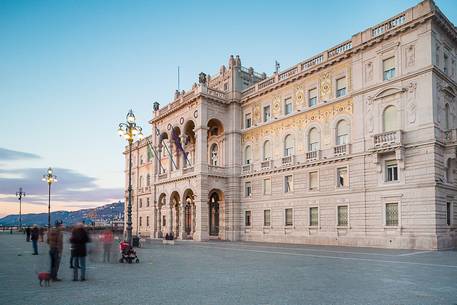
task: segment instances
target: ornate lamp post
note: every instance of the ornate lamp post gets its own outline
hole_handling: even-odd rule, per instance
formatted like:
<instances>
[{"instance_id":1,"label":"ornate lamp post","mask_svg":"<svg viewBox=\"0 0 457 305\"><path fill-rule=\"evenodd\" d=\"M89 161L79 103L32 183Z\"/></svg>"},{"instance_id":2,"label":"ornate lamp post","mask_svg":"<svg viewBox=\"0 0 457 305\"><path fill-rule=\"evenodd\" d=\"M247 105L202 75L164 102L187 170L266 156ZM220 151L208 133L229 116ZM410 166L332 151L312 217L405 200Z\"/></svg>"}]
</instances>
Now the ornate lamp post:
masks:
<instances>
[{"instance_id":1,"label":"ornate lamp post","mask_svg":"<svg viewBox=\"0 0 457 305\"><path fill-rule=\"evenodd\" d=\"M120 123L118 130L119 135L123 137L128 141L129 145L129 163L128 186L128 195L127 218L127 240L130 246L132 246L132 186L131 181L132 159L132 144L137 136L139 140L143 139L142 128L135 123L136 119L131 109L126 116L126 123Z\"/></svg>"},{"instance_id":2,"label":"ornate lamp post","mask_svg":"<svg viewBox=\"0 0 457 305\"><path fill-rule=\"evenodd\" d=\"M26 195L25 191L24 193L22 187L20 187L18 192L16 192L16 196L18 197L19 203L19 229L22 230L22 222L21 209L21 205L22 197L25 197Z\"/></svg>"},{"instance_id":3,"label":"ornate lamp post","mask_svg":"<svg viewBox=\"0 0 457 305\"><path fill-rule=\"evenodd\" d=\"M51 198L51 184L55 182L57 182L57 177L54 175L51 167L49 167L47 173L48 174L43 175L42 181L49 183L48 184L48 231L51 227L51 216L50 212Z\"/></svg>"}]
</instances>

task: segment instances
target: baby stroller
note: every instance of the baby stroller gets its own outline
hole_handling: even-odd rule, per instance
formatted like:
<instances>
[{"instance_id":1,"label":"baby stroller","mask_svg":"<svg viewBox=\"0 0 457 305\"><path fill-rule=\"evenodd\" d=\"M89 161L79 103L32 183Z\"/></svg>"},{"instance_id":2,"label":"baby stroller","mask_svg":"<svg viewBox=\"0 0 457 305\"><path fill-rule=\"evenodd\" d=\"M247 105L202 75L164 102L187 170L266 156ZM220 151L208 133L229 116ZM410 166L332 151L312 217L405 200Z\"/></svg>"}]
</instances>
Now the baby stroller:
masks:
<instances>
[{"instance_id":1,"label":"baby stroller","mask_svg":"<svg viewBox=\"0 0 457 305\"><path fill-rule=\"evenodd\" d=\"M126 241L122 241L120 244L120 247L121 257L119 260L120 263L122 263L126 262L130 264L131 263L135 260L136 264L140 262L138 256L137 258L136 252Z\"/></svg>"}]
</instances>

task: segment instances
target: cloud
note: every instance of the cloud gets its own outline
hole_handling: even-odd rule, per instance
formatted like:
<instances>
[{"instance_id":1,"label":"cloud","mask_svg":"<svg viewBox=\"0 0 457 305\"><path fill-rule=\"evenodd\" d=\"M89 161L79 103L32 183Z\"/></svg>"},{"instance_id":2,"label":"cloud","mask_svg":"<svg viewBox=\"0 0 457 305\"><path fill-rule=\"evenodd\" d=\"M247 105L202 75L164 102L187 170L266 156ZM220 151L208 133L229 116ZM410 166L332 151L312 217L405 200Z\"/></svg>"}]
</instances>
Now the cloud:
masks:
<instances>
[{"instance_id":1,"label":"cloud","mask_svg":"<svg viewBox=\"0 0 457 305\"><path fill-rule=\"evenodd\" d=\"M3 148L0 148L0 161L4 161L5 160L9 161L13 160L30 159L40 159L41 157L37 155L32 153L16 151Z\"/></svg>"},{"instance_id":2,"label":"cloud","mask_svg":"<svg viewBox=\"0 0 457 305\"><path fill-rule=\"evenodd\" d=\"M54 168L53 170L59 181L52 185L52 200L70 202L106 202L110 200L117 200L123 197L124 192L122 188L102 188L97 186L95 178L87 176L70 169L62 168ZM6 195L13 195L21 186L26 193L26 199L29 203L42 204L46 204L48 193L48 187L46 183L41 180L43 176L48 170L45 168L26 168L22 169L0 169L0 194L4 194L2 201L8 202L17 201L15 197Z\"/></svg>"}]
</instances>

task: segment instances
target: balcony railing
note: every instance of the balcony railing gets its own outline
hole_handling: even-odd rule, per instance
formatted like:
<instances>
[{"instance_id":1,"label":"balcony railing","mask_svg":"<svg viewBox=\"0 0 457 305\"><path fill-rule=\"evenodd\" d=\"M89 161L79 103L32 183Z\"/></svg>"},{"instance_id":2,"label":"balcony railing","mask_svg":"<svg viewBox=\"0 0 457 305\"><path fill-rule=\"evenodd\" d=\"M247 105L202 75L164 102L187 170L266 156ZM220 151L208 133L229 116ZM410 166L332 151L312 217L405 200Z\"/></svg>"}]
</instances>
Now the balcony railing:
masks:
<instances>
[{"instance_id":1,"label":"balcony railing","mask_svg":"<svg viewBox=\"0 0 457 305\"><path fill-rule=\"evenodd\" d=\"M194 171L194 167L192 166L188 166L184 168L183 169L182 171L183 173L184 174L190 173Z\"/></svg>"},{"instance_id":2,"label":"balcony railing","mask_svg":"<svg viewBox=\"0 0 457 305\"><path fill-rule=\"evenodd\" d=\"M166 173L159 174L158 179L160 180L167 179L168 175L168 173L164 172Z\"/></svg>"},{"instance_id":3,"label":"balcony railing","mask_svg":"<svg viewBox=\"0 0 457 305\"><path fill-rule=\"evenodd\" d=\"M242 166L242 172L244 173L248 173L252 171L253 167L253 165L251 164L246 164Z\"/></svg>"},{"instance_id":4,"label":"balcony railing","mask_svg":"<svg viewBox=\"0 0 457 305\"><path fill-rule=\"evenodd\" d=\"M457 129L453 129L444 132L444 141L447 143L457 142Z\"/></svg>"},{"instance_id":5,"label":"balcony railing","mask_svg":"<svg viewBox=\"0 0 457 305\"><path fill-rule=\"evenodd\" d=\"M282 157L281 162L283 166L292 165L293 165L295 161L295 156L293 155L288 156Z\"/></svg>"},{"instance_id":6,"label":"balcony railing","mask_svg":"<svg viewBox=\"0 0 457 305\"><path fill-rule=\"evenodd\" d=\"M401 130L396 130L398 131L393 131L385 132L380 134L374 135L374 147L377 148L381 148L390 146L394 146L401 145L402 143L402 134Z\"/></svg>"},{"instance_id":7,"label":"balcony railing","mask_svg":"<svg viewBox=\"0 0 457 305\"><path fill-rule=\"evenodd\" d=\"M342 144L344 145L339 145L334 147L334 156L339 156L346 155L351 153L350 150L350 144Z\"/></svg>"},{"instance_id":8,"label":"balcony railing","mask_svg":"<svg viewBox=\"0 0 457 305\"><path fill-rule=\"evenodd\" d=\"M272 167L272 165L273 161L271 160L264 160L266 161L262 161L260 167L261 165L261 170L265 170L273 168Z\"/></svg>"},{"instance_id":9,"label":"balcony railing","mask_svg":"<svg viewBox=\"0 0 457 305\"><path fill-rule=\"evenodd\" d=\"M215 166L209 165L208 167L208 171L210 174L217 175L225 176L226 172L226 168L224 167L219 166Z\"/></svg>"},{"instance_id":10,"label":"balcony railing","mask_svg":"<svg viewBox=\"0 0 457 305\"><path fill-rule=\"evenodd\" d=\"M308 161L312 161L319 160L321 155L321 150L314 150L316 151L311 151L306 153L306 160Z\"/></svg>"}]
</instances>

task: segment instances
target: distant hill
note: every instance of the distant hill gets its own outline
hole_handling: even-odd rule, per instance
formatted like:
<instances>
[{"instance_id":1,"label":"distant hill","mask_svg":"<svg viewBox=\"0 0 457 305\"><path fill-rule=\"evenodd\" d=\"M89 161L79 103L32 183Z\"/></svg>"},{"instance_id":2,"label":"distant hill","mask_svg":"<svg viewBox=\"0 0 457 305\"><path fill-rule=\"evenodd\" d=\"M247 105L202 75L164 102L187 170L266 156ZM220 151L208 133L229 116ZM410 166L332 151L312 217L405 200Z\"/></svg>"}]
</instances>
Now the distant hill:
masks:
<instances>
[{"instance_id":1,"label":"distant hill","mask_svg":"<svg viewBox=\"0 0 457 305\"><path fill-rule=\"evenodd\" d=\"M95 208L89 209L83 209L75 211L59 211L51 212L51 225L53 225L56 220L62 220L64 225L71 225L78 222L84 221L85 223L89 223L93 221L104 221L106 222L123 217L124 209L124 202L119 201L114 203L109 204ZM47 225L48 217L48 213L41 213L37 214L22 214L22 222L23 226L30 226L34 224L41 226ZM13 214L0 219L0 225L5 226L14 226L19 225L19 214Z\"/></svg>"}]
</instances>

